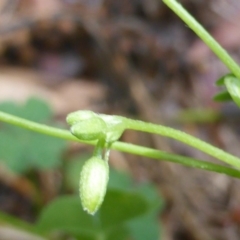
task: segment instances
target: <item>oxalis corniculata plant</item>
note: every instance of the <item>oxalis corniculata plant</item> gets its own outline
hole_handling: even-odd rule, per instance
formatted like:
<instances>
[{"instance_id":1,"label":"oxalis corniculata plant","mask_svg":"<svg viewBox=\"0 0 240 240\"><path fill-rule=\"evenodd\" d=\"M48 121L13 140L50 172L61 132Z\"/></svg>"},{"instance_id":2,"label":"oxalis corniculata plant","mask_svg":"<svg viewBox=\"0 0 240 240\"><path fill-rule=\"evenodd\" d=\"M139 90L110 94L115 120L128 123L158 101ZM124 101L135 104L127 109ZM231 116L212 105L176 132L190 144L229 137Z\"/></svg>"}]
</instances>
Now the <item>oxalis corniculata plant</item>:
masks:
<instances>
[{"instance_id":1,"label":"oxalis corniculata plant","mask_svg":"<svg viewBox=\"0 0 240 240\"><path fill-rule=\"evenodd\" d=\"M240 178L240 158L232 155L203 141L178 130L163 126L136 120L129 119L121 116L111 116L103 114L97 114L88 110L84 111L78 111L71 113L67 116L67 122L71 127L71 131L51 127L27 120L2 112L0 112L0 121L5 122L37 132L72 141L95 145L95 149L92 157L83 166L80 176L80 196L83 208L90 214L95 214L102 203L105 195L109 176L109 171L108 162L110 150L113 149L150 158L178 163L187 166L225 174L233 177ZM197 34L229 69L231 73L221 78L217 83L219 85L225 85L227 90L215 96L215 99L222 101L232 99L240 106L240 67L201 25L175 0L162 0L170 8ZM168 153L158 150L132 144L120 142L118 140L126 129L131 129L136 131L140 131L172 138L178 141L182 142L202 151L229 165L229 167L197 159L179 155Z\"/></svg>"}]
</instances>

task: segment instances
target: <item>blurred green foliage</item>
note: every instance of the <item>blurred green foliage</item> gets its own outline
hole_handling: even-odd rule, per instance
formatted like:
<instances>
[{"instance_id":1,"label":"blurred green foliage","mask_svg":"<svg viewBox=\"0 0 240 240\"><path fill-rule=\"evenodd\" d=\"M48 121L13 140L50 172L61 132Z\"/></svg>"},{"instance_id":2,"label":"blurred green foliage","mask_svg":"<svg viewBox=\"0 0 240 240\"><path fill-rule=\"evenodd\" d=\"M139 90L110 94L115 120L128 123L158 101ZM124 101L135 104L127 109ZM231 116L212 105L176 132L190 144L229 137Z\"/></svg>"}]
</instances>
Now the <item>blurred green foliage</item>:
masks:
<instances>
[{"instance_id":1,"label":"blurred green foliage","mask_svg":"<svg viewBox=\"0 0 240 240\"><path fill-rule=\"evenodd\" d=\"M32 169L47 169L59 166L62 154L66 146L66 141L30 131L4 123L0 123L0 160L10 169L18 173L22 173ZM18 105L12 102L5 102L0 104L0 110L4 112L8 113L30 120L40 123L48 124L52 122L53 114L48 104L41 100L35 98L31 98L23 105Z\"/></svg>"},{"instance_id":2,"label":"blurred green foliage","mask_svg":"<svg viewBox=\"0 0 240 240\"><path fill-rule=\"evenodd\" d=\"M236 78L234 74L233 73L229 73L225 75L224 75L215 82L216 86L225 87L225 89L216 94L213 98L216 101L223 102L230 101L234 101L239 108L240 106L240 80Z\"/></svg>"}]
</instances>

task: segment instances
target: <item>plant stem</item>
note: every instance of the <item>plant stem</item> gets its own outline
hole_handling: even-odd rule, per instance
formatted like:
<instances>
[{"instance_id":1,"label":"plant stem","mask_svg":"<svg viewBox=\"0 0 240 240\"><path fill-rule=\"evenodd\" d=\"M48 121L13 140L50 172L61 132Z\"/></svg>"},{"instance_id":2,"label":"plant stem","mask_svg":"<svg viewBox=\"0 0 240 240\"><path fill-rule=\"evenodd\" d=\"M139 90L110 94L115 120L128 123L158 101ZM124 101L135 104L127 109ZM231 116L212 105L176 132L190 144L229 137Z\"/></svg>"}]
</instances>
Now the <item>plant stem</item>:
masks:
<instances>
[{"instance_id":1,"label":"plant stem","mask_svg":"<svg viewBox=\"0 0 240 240\"><path fill-rule=\"evenodd\" d=\"M240 168L240 158L238 158L224 151L205 142L178 130L177 130L167 127L141 121L125 118L125 122L126 124L128 129L129 129L146 132L150 133L157 134L175 139L202 151L222 161L235 167Z\"/></svg>"},{"instance_id":2,"label":"plant stem","mask_svg":"<svg viewBox=\"0 0 240 240\"><path fill-rule=\"evenodd\" d=\"M125 152L138 155L156 159L160 160L163 159L167 161L173 162L181 164L185 166L193 167L210 171L221 173L234 177L240 178L240 171L227 167L188 157L176 155L153 149L135 145L126 143L116 142L111 145L111 149L114 149ZM56 137L62 138L62 139L80 142L89 144L96 145L97 141L82 141L72 135L69 131L47 126L42 124L37 123L14 116L0 111L0 121L15 125L26 129ZM146 125L144 126L143 122L131 120L129 120L127 124L135 122L140 123L141 131L143 131L146 127ZM164 127L160 127L161 130Z\"/></svg>"},{"instance_id":3,"label":"plant stem","mask_svg":"<svg viewBox=\"0 0 240 240\"><path fill-rule=\"evenodd\" d=\"M52 127L27 120L4 112L0 111L0 121L6 122L13 125L37 132L55 137L63 138L63 139L76 141L78 139L75 137L68 131Z\"/></svg>"},{"instance_id":4,"label":"plant stem","mask_svg":"<svg viewBox=\"0 0 240 240\"><path fill-rule=\"evenodd\" d=\"M201 169L214 172L223 173L230 176L238 178L240 178L240 171L238 170L227 167L220 165L208 162L198 159L192 158L174 154L168 153L162 151L149 148L121 142L117 142L113 144L112 149L121 150L121 151L146 157L152 158L154 159L167 161L177 163L188 167L192 167Z\"/></svg>"},{"instance_id":5,"label":"plant stem","mask_svg":"<svg viewBox=\"0 0 240 240\"><path fill-rule=\"evenodd\" d=\"M174 0L163 0L163 2L177 14L194 32L203 40L206 44L218 57L228 68L239 80L240 78L240 68L239 66L231 57L211 35L196 21L194 17L189 14L182 6L182 5L177 2Z\"/></svg>"}]
</instances>

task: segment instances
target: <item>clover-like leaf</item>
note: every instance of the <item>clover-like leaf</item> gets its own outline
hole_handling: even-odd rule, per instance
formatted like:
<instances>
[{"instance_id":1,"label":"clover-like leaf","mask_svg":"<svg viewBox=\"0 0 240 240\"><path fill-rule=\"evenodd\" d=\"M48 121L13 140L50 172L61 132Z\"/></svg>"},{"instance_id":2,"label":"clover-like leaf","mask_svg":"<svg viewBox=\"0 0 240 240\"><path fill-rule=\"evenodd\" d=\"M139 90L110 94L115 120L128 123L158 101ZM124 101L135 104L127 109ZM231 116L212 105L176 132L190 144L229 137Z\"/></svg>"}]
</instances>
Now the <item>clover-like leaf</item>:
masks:
<instances>
[{"instance_id":1,"label":"clover-like leaf","mask_svg":"<svg viewBox=\"0 0 240 240\"><path fill-rule=\"evenodd\" d=\"M62 153L66 146L66 142L61 139L51 137L33 132L4 123L0 123L1 130L0 139L0 160L13 171L21 173L33 168L36 169L46 169L55 167L59 165ZM0 104L0 110L23 118L41 123L49 123L52 118L52 112L49 106L42 100L31 98L23 105L18 105L12 102L4 102Z\"/></svg>"},{"instance_id":2,"label":"clover-like leaf","mask_svg":"<svg viewBox=\"0 0 240 240\"><path fill-rule=\"evenodd\" d=\"M108 190L105 201L100 209L97 215L92 216L83 211L78 196L62 196L52 201L45 207L41 213L36 225L36 228L42 231L51 233L58 231L67 233L78 239L89 239L93 240L100 236L110 240L114 233L124 229L124 235L129 234L129 231L125 232L127 228L126 224L130 219L135 219L145 213L148 207L147 203L144 197L140 194L129 192L122 190ZM118 235L115 239L127 239L127 236L119 238Z\"/></svg>"}]
</instances>

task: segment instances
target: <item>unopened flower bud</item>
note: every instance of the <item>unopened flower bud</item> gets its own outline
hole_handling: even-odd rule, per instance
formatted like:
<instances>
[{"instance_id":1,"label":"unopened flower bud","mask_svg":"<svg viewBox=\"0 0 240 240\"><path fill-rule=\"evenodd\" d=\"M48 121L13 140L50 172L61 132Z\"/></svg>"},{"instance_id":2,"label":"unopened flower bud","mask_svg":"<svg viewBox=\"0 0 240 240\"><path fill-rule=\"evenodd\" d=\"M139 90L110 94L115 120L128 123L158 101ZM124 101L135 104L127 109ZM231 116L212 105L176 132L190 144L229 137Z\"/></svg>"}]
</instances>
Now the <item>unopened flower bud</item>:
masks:
<instances>
[{"instance_id":1,"label":"unopened flower bud","mask_svg":"<svg viewBox=\"0 0 240 240\"><path fill-rule=\"evenodd\" d=\"M97 210L98 210L104 199L104 197L106 193L107 185L109 177L109 170L108 163L102 159L98 157L92 157L85 163L82 169L80 176L80 196L83 208L90 214L94 215Z\"/></svg>"},{"instance_id":2,"label":"unopened flower bud","mask_svg":"<svg viewBox=\"0 0 240 240\"><path fill-rule=\"evenodd\" d=\"M102 119L98 118L90 118L92 119L83 120L78 122L73 125L72 124L71 130L72 134L76 136L78 138L82 140L88 140L86 141L96 140L100 138L104 133L103 133L106 126L105 122Z\"/></svg>"},{"instance_id":3,"label":"unopened flower bud","mask_svg":"<svg viewBox=\"0 0 240 240\"><path fill-rule=\"evenodd\" d=\"M94 118L98 115L93 112L88 110L78 110L80 111L76 111L69 114L68 115L66 119L67 123L72 126L73 125L79 122L80 121L89 119Z\"/></svg>"}]
</instances>

